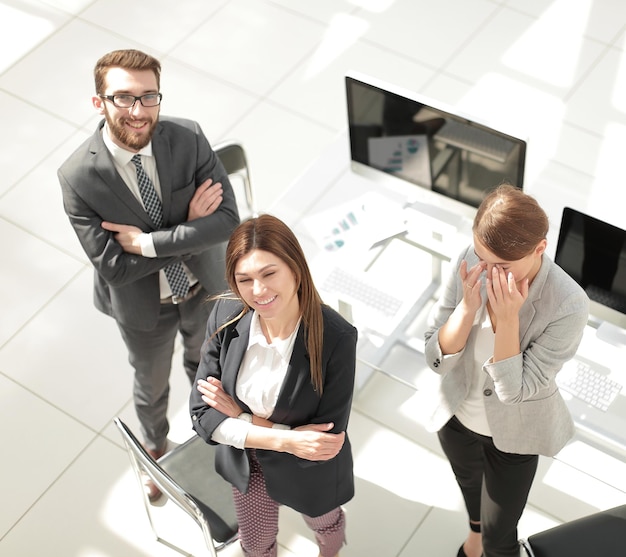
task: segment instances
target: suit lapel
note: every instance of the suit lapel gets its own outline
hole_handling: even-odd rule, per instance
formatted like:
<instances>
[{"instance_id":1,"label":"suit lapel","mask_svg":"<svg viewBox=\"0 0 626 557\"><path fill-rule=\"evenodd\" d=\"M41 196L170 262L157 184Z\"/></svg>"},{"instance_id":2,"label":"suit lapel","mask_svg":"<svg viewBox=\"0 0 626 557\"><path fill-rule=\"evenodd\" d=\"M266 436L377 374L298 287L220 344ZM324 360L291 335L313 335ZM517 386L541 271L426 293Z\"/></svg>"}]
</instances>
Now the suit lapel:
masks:
<instances>
[{"instance_id":1,"label":"suit lapel","mask_svg":"<svg viewBox=\"0 0 626 557\"><path fill-rule=\"evenodd\" d=\"M236 396L236 382L242 361L248 346L252 313L250 310L239 320L234 329L233 336L226 350L221 351L225 356L222 365L222 378L223 386L225 391L232 394L238 403L242 402Z\"/></svg>"},{"instance_id":2,"label":"suit lapel","mask_svg":"<svg viewBox=\"0 0 626 557\"><path fill-rule=\"evenodd\" d=\"M524 339L532 322L537 312L537 307L540 303L542 295L549 271L550 262L547 258L542 256L542 263L538 273L530 286L527 300L522 306L519 313L520 333L520 339Z\"/></svg>"},{"instance_id":3,"label":"suit lapel","mask_svg":"<svg viewBox=\"0 0 626 557\"><path fill-rule=\"evenodd\" d=\"M93 163L95 170L103 181L106 187L135 213L150 229L155 229L152 221L141 203L137 200L119 174L115 167L109 152L104 143L102 137L104 120L101 125L95 133L90 144L90 151L93 155Z\"/></svg>"},{"instance_id":4,"label":"suit lapel","mask_svg":"<svg viewBox=\"0 0 626 557\"><path fill-rule=\"evenodd\" d=\"M311 385L310 370L310 363L306 351L304 338L303 325L301 324L298 331L290 361L289 361L287 373L278 397L275 409L271 417L272 421L279 423L285 423L290 410L295 404L303 388Z\"/></svg>"},{"instance_id":5,"label":"suit lapel","mask_svg":"<svg viewBox=\"0 0 626 557\"><path fill-rule=\"evenodd\" d=\"M302 324L298 331L285 379L278 397L275 409L271 417L272 421L279 423L285 423L291 407L298 398L303 388L311 385L309 359L306 353ZM227 350L223 351L226 355L222 365L222 381L225 391L233 395L237 403L245 409L250 410L236 396L236 382L239 370L248 345L252 314L250 310L237 324Z\"/></svg>"}]
</instances>

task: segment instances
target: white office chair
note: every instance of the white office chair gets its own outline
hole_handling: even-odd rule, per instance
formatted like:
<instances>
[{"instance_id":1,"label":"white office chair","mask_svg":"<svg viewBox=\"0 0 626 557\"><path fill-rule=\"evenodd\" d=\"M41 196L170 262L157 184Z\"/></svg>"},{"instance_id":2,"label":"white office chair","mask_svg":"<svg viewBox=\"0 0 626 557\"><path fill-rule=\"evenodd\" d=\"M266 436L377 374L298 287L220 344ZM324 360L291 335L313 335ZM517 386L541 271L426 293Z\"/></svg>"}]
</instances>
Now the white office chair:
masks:
<instances>
[{"instance_id":1,"label":"white office chair","mask_svg":"<svg viewBox=\"0 0 626 557\"><path fill-rule=\"evenodd\" d=\"M248 218L257 216L258 214L245 150L239 142L232 140L227 140L214 145L213 147L230 177L236 179L231 181L237 200L238 207L242 221ZM242 182L242 187L240 187L238 182Z\"/></svg>"},{"instance_id":2,"label":"white office chair","mask_svg":"<svg viewBox=\"0 0 626 557\"><path fill-rule=\"evenodd\" d=\"M122 436L141 490L150 525L158 541L184 555L190 555L185 550L162 538L156 530L148 497L143 488L141 473L147 474L154 482L163 494L191 517L201 529L208 551L212 557L217 557L217 552L238 539L238 524L235 513L231 485L218 475L214 468L214 455L215 447L206 443L200 437L195 436L168 452L156 461L149 455L131 431L117 416L114 422Z\"/></svg>"}]
</instances>

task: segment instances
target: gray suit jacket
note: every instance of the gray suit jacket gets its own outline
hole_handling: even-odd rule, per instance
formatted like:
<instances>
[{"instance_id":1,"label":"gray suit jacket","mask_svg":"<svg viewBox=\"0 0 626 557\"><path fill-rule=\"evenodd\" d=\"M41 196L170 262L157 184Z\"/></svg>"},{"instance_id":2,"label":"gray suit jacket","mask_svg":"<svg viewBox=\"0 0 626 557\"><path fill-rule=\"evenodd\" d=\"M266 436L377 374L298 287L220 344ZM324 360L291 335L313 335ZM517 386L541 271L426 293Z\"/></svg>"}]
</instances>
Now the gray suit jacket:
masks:
<instances>
[{"instance_id":1,"label":"gray suit jacket","mask_svg":"<svg viewBox=\"0 0 626 557\"><path fill-rule=\"evenodd\" d=\"M540 270L530 286L528 296L520 311L520 334L521 354L496 363L483 365L486 376L483 392L487 417L495 446L505 452L523 454L538 454L554 456L573 435L574 427L570 414L555 382L556 375L563 365L575 355L587 322L589 301L583 289L544 254ZM438 341L438 330L446 321L463 296L463 286L458 272L453 272L447 284L444 294L431 313L426 338L426 359L430 367L441 376L438 402L428 428L436 432L453 416L469 391L474 361L473 347L478 324L473 327L465 348L457 354L443 356ZM478 262L471 245L458 259L456 270L463 259L467 260L469 268ZM486 303L486 292L483 283L482 302Z\"/></svg>"},{"instance_id":2,"label":"gray suit jacket","mask_svg":"<svg viewBox=\"0 0 626 557\"><path fill-rule=\"evenodd\" d=\"M160 310L158 270L175 261L183 261L209 293L225 290L224 265L224 245L239 222L235 197L226 172L197 123L189 120L161 117L151 140L162 192L163 227L156 231L149 216L118 174L102 137L103 120L99 125L93 136L82 144L58 170L65 210L85 251L95 268L94 301L97 308L127 326L148 331L155 326ZM103 220L136 226L152 234L157 258L148 258L124 252L111 233L100 227ZM217 211L209 216L186 222L189 203L197 187L209 177L222 183L224 192L223 201Z\"/></svg>"}]
</instances>

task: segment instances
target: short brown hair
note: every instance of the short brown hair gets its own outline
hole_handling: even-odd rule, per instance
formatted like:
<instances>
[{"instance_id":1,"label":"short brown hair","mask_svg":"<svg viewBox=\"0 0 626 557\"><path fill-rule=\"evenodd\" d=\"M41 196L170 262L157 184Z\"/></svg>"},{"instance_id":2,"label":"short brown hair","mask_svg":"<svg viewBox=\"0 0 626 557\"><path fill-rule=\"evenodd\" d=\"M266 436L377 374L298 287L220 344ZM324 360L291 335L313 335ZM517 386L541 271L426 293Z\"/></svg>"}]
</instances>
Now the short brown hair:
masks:
<instances>
[{"instance_id":1,"label":"short brown hair","mask_svg":"<svg viewBox=\"0 0 626 557\"><path fill-rule=\"evenodd\" d=\"M106 77L108 70L114 67L118 67L127 70L150 70L154 72L157 83L157 89L160 89L160 78L161 66L159 61L155 58L147 54L137 50L131 49L125 50L116 50L108 53L101 57L97 62L94 69L95 90L97 94L104 94L106 86Z\"/></svg>"},{"instance_id":2,"label":"short brown hair","mask_svg":"<svg viewBox=\"0 0 626 557\"><path fill-rule=\"evenodd\" d=\"M510 184L502 184L490 192L484 199L478 209L473 226L473 233L480 242L493 253L504 260L511 261L516 261L530 254L540 241L546 238L549 227L548 217L535 199L518 188Z\"/></svg>"},{"instance_id":3,"label":"short brown hair","mask_svg":"<svg viewBox=\"0 0 626 557\"><path fill-rule=\"evenodd\" d=\"M311 380L320 396L322 392L322 366L323 320L321 307L322 303L318 292L315 287L304 253L296 237L290 228L278 218L267 213L243 222L233 232L227 246L226 255L226 276L230 289L241 299L235 278L235 269L239 260L254 250L267 251L284 261L296 278L298 296L311 368ZM248 311L246 306L244 313Z\"/></svg>"}]
</instances>

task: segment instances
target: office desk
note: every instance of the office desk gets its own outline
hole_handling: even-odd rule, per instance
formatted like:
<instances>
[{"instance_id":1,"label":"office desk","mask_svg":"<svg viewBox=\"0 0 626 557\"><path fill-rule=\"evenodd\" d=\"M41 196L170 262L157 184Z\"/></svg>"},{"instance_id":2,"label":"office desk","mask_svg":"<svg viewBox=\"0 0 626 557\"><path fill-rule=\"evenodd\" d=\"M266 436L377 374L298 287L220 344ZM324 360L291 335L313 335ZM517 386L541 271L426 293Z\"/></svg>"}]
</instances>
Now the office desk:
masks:
<instances>
[{"instance_id":1,"label":"office desk","mask_svg":"<svg viewBox=\"0 0 626 557\"><path fill-rule=\"evenodd\" d=\"M408 293L414 303L392 335L380 334L367 323L357 323L359 335L356 385L353 402L354 411L384 428L385 435L415 444L440 458L444 471L445 459L436 435L426 430L423 426L429 414L428 394L438 381L438 376L427 367L423 354L423 333L429 308L438 294L439 277L448 271L449 260L455 258L462 243L469 241L468 236L443 243L416 230L406 238L418 240L423 244L419 249L396 239L388 243L386 253L413 249L415 262L403 262L415 284ZM618 458L578 433L556 458L541 457L533 488L528 501L529 514L539 512L562 521L571 520L598 510L622 504L626 501L626 456ZM326 252L306 222L310 216L337 207L354 200L367 191L378 191L381 185L351 176L348 141L345 135L339 138L293 185L274 205L269 211L285 221L296 233L305 251L317 285L323 282L329 266L333 266L340 252ZM353 437L356 474L373 464L361 462L368 454L367 443L379 443L377 437L356 444ZM378 248L369 253L369 258L356 257L356 264L366 265L371 260L384 264ZM389 191L387 196L401 206L405 198L401 192ZM379 452L392 450L385 440L380 439ZM416 472L424 469L425 463L415 461ZM597 347L585 344L585 356ZM399 452L394 458L401 462L407 455ZM415 267L421 268L421 273L414 277ZM321 292L326 302L334 302ZM390 285L399 278L391 276ZM455 490L452 477L449 488Z\"/></svg>"},{"instance_id":2,"label":"office desk","mask_svg":"<svg viewBox=\"0 0 626 557\"><path fill-rule=\"evenodd\" d=\"M459 233L449 225L412 209L402 209L419 194L419 188L411 184L382 184L353 173L350 169L350 158L347 134L343 134L298 180L276 203L270 211L290 225L300 240L318 287L325 301L338 309L355 323L360 332L358 351L357 390L365 384L373 371L389 373L385 364L398 344L420 351L423 335L415 329L415 324L426 312L436 295L447 265L470 240L468 233ZM403 304L402 314L386 323L359 305L350 307L323 287L329 271L339 266L371 278L381 288L402 298ZM375 217L346 235L346 245L333 250L330 242L323 241L335 222L340 220L369 195L375 196ZM413 384L411 377L393 374L398 380Z\"/></svg>"},{"instance_id":3,"label":"office desk","mask_svg":"<svg viewBox=\"0 0 626 557\"><path fill-rule=\"evenodd\" d=\"M391 187L357 175L350 171L350 158L347 134L343 134L297 181L276 203L270 211L290 225L302 243L316 283L325 301L351 318L359 330L357 378L357 395L375 373L386 375L418 392L437 377L427 368L423 355L423 335L427 314L436 297L448 264L471 239L467 231L452 230L444 224L437 223L428 215L410 217L410 222L400 224L396 230L387 222L370 222L367 229L361 229L368 242L331 250L319 238L325 235L320 229L328 225L323 218L315 220L318 215L330 215L331 222L335 216L332 210L339 210L339 216L366 193L380 194L398 210L399 222L407 214L401 210L417 188L409 184L405 187ZM360 316L354 307L350 308L324 291L324 281L330 269L338 265L349 268L358 273L374 273L387 291L401 296L405 303L402 315L390 325L366 312ZM601 344L592 328L588 327L579 352L588 359L606 359L605 365L625 360L626 350ZM579 440L591 442L596 448L626 462L626 439L623 446L611 447L593 440L588 431L579 430ZM379 240L372 249L368 249L372 238ZM395 254L397 262L389 261L390 254ZM380 235L372 234L378 226ZM381 215L386 212L381 206Z\"/></svg>"},{"instance_id":4,"label":"office desk","mask_svg":"<svg viewBox=\"0 0 626 557\"><path fill-rule=\"evenodd\" d=\"M419 204L421 188L400 180L393 184L377 182L351 172L348 136L347 132L338 136L335 142L297 180L273 205L269 211L285 221L296 233L313 269L318 270L324 266L333 265L337 259L348 260L356 265L368 266L387 247L395 240L414 248L415 257L425 254L432 259L432 265L420 270L421 277L416 277L416 282L420 284L425 276L429 285L434 280L438 284L441 278L442 266L456 256L462 248L471 241L471 224L466 215L455 219L464 223L461 231L431 215L415 210L402 210L409 202ZM338 250L333 254L325 250L320 239L324 232L311 227L315 215L332 214L333 209L343 210L369 194L382 197L387 210L392 205L397 209L397 217L381 207L377 218L358 231L357 236L365 236L378 244L372 251L362 243L354 249ZM398 224L395 228L390 219L398 220ZM390 276L391 284L392 289L394 276ZM408 223L399 222L408 217Z\"/></svg>"},{"instance_id":5,"label":"office desk","mask_svg":"<svg viewBox=\"0 0 626 557\"><path fill-rule=\"evenodd\" d=\"M626 461L626 370L623 363L626 358L626 344L613 341L605 336L602 327L598 329L588 325L584 331L582 340L578 348L576 359L588 364L594 369L622 386L609 407L603 411L598 410L592 411L589 406L575 399L565 388L561 389L563 396L568 404L576 425L578 437L606 453ZM576 369L572 362L568 362L557 378L557 382L561 382L567 377L567 373ZM626 488L626 474L623 481ZM608 326L609 331L614 327Z\"/></svg>"}]
</instances>

